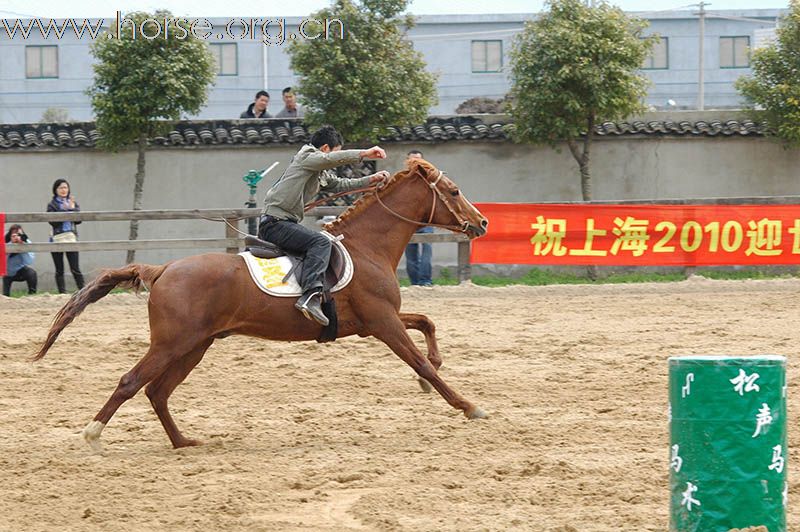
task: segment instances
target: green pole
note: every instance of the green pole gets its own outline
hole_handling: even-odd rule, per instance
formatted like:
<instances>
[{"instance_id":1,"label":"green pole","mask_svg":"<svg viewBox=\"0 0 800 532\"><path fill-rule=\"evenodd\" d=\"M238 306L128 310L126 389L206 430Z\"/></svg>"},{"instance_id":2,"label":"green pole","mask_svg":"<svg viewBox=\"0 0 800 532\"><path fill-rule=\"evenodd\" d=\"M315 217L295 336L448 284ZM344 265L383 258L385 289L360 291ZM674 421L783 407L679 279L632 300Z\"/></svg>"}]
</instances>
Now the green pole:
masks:
<instances>
[{"instance_id":1,"label":"green pole","mask_svg":"<svg viewBox=\"0 0 800 532\"><path fill-rule=\"evenodd\" d=\"M727 532L732 529L764 526L768 532L786 532L786 504L788 496L787 470L786 381L786 357L766 355L754 357L673 357L669 359L670 467L670 530L678 532Z\"/></svg>"}]
</instances>

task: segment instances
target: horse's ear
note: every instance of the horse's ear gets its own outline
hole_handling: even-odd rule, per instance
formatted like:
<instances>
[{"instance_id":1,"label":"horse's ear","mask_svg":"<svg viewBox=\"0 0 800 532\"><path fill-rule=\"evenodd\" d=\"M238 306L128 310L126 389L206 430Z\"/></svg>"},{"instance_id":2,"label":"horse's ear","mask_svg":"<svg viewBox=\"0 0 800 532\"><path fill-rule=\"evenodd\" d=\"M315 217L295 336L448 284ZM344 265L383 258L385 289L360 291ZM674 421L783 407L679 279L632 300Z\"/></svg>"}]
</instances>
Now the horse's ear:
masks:
<instances>
[{"instance_id":1,"label":"horse's ear","mask_svg":"<svg viewBox=\"0 0 800 532\"><path fill-rule=\"evenodd\" d=\"M410 170L417 170L424 175L427 174L428 168L431 164L420 158L416 158L411 161L410 166Z\"/></svg>"},{"instance_id":2,"label":"horse's ear","mask_svg":"<svg viewBox=\"0 0 800 532\"><path fill-rule=\"evenodd\" d=\"M436 167L431 163L424 159L418 159L417 162L419 170L418 170L421 175L426 178L431 177L436 174Z\"/></svg>"},{"instance_id":3,"label":"horse's ear","mask_svg":"<svg viewBox=\"0 0 800 532\"><path fill-rule=\"evenodd\" d=\"M422 169L419 163L419 159L413 159L408 161L407 160L405 167L398 173L400 173L406 176L414 173L419 171L424 173L424 169Z\"/></svg>"}]
</instances>

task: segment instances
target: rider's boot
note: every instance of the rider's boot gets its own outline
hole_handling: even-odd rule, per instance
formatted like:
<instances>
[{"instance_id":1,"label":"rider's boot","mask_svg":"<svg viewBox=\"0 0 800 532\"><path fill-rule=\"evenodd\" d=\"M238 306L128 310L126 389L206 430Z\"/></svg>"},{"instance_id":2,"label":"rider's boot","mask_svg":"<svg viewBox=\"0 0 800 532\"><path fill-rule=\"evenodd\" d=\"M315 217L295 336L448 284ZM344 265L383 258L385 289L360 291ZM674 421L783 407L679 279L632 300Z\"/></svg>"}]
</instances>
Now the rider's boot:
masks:
<instances>
[{"instance_id":1,"label":"rider's boot","mask_svg":"<svg viewBox=\"0 0 800 532\"><path fill-rule=\"evenodd\" d=\"M321 298L322 294L319 289L314 289L306 292L299 298L295 304L295 307L303 313L307 319L315 321L324 326L329 325L329 320L324 314L321 308Z\"/></svg>"}]
</instances>

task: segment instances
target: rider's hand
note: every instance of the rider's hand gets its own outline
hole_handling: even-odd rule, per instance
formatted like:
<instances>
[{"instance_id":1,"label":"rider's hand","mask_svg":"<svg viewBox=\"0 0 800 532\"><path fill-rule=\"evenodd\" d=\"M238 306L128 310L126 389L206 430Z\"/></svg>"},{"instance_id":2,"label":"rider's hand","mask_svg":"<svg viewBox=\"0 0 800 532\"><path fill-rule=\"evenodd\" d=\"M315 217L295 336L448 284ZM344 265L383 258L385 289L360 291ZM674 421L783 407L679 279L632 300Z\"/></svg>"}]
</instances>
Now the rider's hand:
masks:
<instances>
[{"instance_id":1,"label":"rider's hand","mask_svg":"<svg viewBox=\"0 0 800 532\"><path fill-rule=\"evenodd\" d=\"M389 179L390 175L388 171L380 171L370 176L369 184L372 185L379 184L377 185L381 186L386 183Z\"/></svg>"},{"instance_id":2,"label":"rider's hand","mask_svg":"<svg viewBox=\"0 0 800 532\"><path fill-rule=\"evenodd\" d=\"M362 150L359 155L363 159L386 159L386 151L378 146L374 146L366 150Z\"/></svg>"}]
</instances>

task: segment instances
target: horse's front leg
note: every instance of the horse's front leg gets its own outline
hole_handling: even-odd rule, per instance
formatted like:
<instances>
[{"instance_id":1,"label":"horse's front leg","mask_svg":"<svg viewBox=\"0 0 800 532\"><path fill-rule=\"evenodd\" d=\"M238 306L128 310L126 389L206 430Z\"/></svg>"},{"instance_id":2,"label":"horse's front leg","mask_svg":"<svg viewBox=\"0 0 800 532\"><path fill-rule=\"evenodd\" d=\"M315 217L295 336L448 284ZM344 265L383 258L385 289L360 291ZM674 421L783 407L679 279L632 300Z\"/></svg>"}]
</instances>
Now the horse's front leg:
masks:
<instances>
[{"instance_id":1,"label":"horse's front leg","mask_svg":"<svg viewBox=\"0 0 800 532\"><path fill-rule=\"evenodd\" d=\"M377 338L385 343L421 377L431 384L450 405L463 411L465 416L470 419L483 418L487 416L481 409L462 397L442 380L432 362L421 353L406 331L406 325L397 314L393 314L373 323L370 327L370 333Z\"/></svg>"},{"instance_id":2,"label":"horse's front leg","mask_svg":"<svg viewBox=\"0 0 800 532\"><path fill-rule=\"evenodd\" d=\"M435 325L427 316L420 314L404 313L400 313L399 317L406 329L412 329L420 331L424 336L428 352L427 358L438 372L442 364L442 359L439 352L435 334ZM431 384L422 377L418 377L418 383L424 392L429 393L432 389Z\"/></svg>"}]
</instances>

